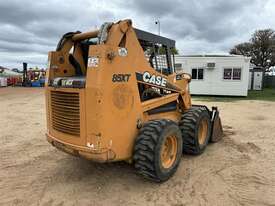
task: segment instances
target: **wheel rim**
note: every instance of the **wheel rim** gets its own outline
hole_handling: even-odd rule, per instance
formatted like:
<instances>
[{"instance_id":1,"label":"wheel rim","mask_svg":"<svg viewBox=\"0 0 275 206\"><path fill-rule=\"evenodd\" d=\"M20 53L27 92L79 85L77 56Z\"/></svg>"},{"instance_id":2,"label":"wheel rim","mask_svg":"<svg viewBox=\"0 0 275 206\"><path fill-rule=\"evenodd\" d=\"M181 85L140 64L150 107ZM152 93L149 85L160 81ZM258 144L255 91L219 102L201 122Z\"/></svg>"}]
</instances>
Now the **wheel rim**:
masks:
<instances>
[{"instance_id":1,"label":"wheel rim","mask_svg":"<svg viewBox=\"0 0 275 206\"><path fill-rule=\"evenodd\" d=\"M202 119L199 126L198 136L199 144L202 145L204 144L208 133L208 123L207 119Z\"/></svg>"},{"instance_id":2,"label":"wheel rim","mask_svg":"<svg viewBox=\"0 0 275 206\"><path fill-rule=\"evenodd\" d=\"M167 137L163 145L162 144L161 154L161 158L162 166L167 169L168 168L170 168L172 166L176 159L177 151L177 144L178 144L176 136L172 135Z\"/></svg>"}]
</instances>

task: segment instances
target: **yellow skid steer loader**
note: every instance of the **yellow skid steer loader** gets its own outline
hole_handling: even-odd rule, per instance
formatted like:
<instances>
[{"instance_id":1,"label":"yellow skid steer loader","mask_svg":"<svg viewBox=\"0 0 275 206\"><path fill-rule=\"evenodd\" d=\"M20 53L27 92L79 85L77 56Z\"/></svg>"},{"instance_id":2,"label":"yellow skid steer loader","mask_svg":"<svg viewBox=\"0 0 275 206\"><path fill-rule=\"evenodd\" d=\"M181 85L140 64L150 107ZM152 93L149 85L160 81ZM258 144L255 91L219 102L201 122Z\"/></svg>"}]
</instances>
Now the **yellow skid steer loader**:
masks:
<instances>
[{"instance_id":1,"label":"yellow skid steer loader","mask_svg":"<svg viewBox=\"0 0 275 206\"><path fill-rule=\"evenodd\" d=\"M189 90L190 75L185 73L175 73L174 66L174 57L171 53L171 49L175 48L175 41L161 36L133 28L131 20L125 20L115 23L105 23L97 30L84 33L78 32L71 32L64 35L58 43L56 51L49 52L49 63L46 78L47 140L55 147L70 154L83 157L97 162L126 161L133 163L139 174L156 182L163 182L174 174L180 162L182 152L198 155L204 151L208 143L218 141L222 135L222 127L217 108L213 107L211 111L205 106L199 105L192 105Z\"/></svg>"}]
</instances>

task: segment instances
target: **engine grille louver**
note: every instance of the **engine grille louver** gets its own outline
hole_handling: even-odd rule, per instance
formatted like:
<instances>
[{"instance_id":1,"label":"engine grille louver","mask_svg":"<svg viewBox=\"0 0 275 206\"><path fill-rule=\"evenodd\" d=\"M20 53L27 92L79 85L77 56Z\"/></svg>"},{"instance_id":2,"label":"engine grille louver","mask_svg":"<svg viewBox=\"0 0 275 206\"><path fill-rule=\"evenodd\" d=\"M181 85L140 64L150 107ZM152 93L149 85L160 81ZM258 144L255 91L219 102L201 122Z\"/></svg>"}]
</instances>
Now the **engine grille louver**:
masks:
<instances>
[{"instance_id":1,"label":"engine grille louver","mask_svg":"<svg viewBox=\"0 0 275 206\"><path fill-rule=\"evenodd\" d=\"M52 128L60 132L76 136L80 136L80 112L79 97L79 93L64 92L58 91L51 91L51 112Z\"/></svg>"}]
</instances>

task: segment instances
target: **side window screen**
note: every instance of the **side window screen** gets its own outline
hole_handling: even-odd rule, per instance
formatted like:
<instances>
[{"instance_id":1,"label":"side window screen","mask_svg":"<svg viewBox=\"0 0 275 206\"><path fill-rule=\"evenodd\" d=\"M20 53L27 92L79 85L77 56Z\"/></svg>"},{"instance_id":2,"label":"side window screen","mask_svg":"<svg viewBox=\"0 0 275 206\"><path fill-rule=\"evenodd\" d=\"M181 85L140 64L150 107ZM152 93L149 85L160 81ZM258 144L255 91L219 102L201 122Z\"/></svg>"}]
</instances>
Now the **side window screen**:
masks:
<instances>
[{"instance_id":1,"label":"side window screen","mask_svg":"<svg viewBox=\"0 0 275 206\"><path fill-rule=\"evenodd\" d=\"M172 59L171 58L171 56L168 56L167 53L168 48L164 47L160 47L160 48L155 45L153 45L150 47L145 45L144 51L145 57L152 67L157 71L163 74L167 75L172 73L172 69L171 65L169 66L168 58Z\"/></svg>"}]
</instances>

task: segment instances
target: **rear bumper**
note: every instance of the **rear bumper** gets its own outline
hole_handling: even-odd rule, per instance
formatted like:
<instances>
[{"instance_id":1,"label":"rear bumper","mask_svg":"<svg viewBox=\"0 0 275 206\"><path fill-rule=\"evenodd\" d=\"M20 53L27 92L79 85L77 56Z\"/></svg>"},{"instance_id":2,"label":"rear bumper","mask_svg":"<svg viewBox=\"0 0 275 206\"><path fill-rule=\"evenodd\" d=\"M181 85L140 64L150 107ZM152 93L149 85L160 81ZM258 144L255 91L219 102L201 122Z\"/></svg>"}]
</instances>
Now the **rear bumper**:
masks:
<instances>
[{"instance_id":1,"label":"rear bumper","mask_svg":"<svg viewBox=\"0 0 275 206\"><path fill-rule=\"evenodd\" d=\"M54 137L48 133L46 133L46 137L48 142L58 149L74 156L79 156L84 158L90 160L97 162L102 162L113 161L115 156L111 150L105 149L97 149L81 146L70 144L59 140Z\"/></svg>"}]
</instances>

